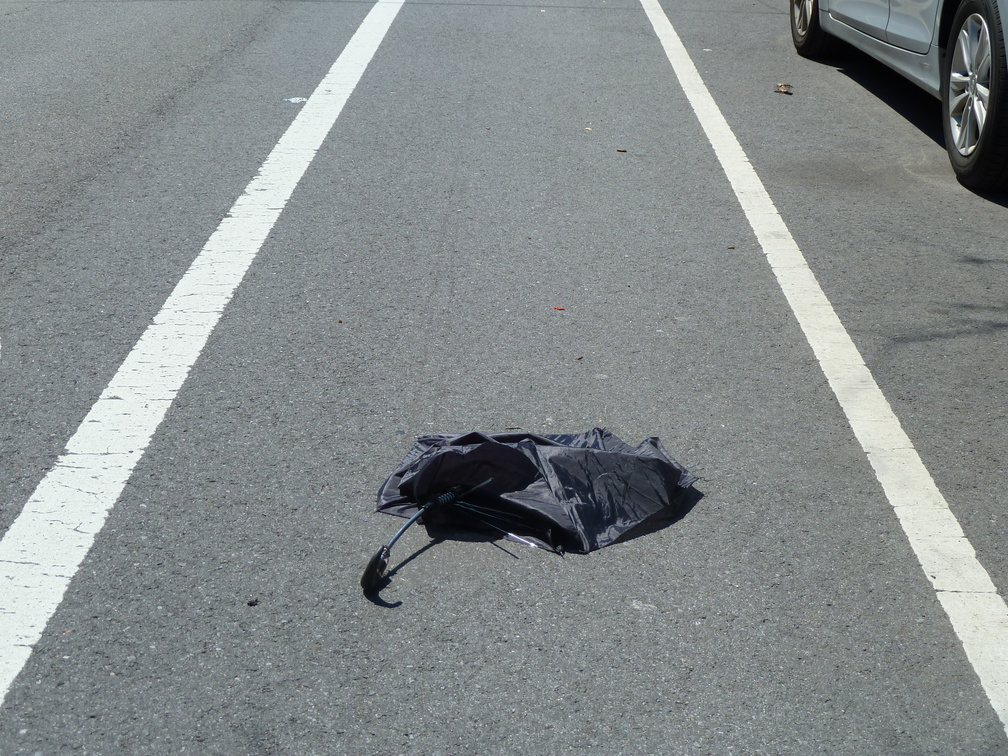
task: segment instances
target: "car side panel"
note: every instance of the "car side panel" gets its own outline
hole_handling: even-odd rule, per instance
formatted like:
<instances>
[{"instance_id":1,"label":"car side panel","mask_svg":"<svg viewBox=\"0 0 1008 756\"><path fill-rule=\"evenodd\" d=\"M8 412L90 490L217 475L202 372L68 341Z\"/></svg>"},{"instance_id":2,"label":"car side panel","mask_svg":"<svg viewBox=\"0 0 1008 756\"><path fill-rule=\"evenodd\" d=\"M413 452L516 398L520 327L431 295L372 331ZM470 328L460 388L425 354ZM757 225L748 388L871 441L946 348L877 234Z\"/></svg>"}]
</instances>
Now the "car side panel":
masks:
<instances>
[{"instance_id":1,"label":"car side panel","mask_svg":"<svg viewBox=\"0 0 1008 756\"><path fill-rule=\"evenodd\" d=\"M832 10L835 0L831 0L828 6L824 1L820 6L820 23L823 30L865 52L896 71L936 97L940 97L940 74L939 47L935 44L929 44L927 51L921 55L889 44L849 25L833 15Z\"/></svg>"},{"instance_id":2,"label":"car side panel","mask_svg":"<svg viewBox=\"0 0 1008 756\"><path fill-rule=\"evenodd\" d=\"M926 54L934 40L937 23L940 0L890 0L890 10L888 24L886 28L886 38L889 44L920 54Z\"/></svg>"},{"instance_id":3,"label":"car side panel","mask_svg":"<svg viewBox=\"0 0 1008 756\"><path fill-rule=\"evenodd\" d=\"M866 34L879 39L885 39L885 32L889 17L889 0L831 0L830 5L831 15L845 24Z\"/></svg>"}]
</instances>

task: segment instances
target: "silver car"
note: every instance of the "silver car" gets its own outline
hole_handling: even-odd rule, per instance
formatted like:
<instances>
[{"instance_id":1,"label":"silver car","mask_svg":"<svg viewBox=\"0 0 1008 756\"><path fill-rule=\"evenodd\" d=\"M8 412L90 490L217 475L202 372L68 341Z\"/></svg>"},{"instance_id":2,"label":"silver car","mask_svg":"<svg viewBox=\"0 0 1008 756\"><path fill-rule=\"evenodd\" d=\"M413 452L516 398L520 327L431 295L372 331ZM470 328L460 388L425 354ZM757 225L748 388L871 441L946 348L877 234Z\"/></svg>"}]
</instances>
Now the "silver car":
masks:
<instances>
[{"instance_id":1,"label":"silver car","mask_svg":"<svg viewBox=\"0 0 1008 756\"><path fill-rule=\"evenodd\" d=\"M945 141L950 160L960 182L973 190L1003 189L1008 181L1008 78L1002 17L1008 9L1008 0L791 0L791 33L797 53L815 59L829 55L839 39L871 55L941 100Z\"/></svg>"}]
</instances>

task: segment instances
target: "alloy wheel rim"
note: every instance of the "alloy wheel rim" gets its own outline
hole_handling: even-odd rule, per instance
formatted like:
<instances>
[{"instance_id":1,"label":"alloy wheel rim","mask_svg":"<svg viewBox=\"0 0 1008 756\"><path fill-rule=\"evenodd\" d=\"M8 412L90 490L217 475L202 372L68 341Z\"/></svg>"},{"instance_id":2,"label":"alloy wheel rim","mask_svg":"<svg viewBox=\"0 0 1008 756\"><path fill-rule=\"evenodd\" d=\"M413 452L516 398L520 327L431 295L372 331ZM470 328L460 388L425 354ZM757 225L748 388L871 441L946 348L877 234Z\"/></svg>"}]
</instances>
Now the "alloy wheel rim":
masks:
<instances>
[{"instance_id":1,"label":"alloy wheel rim","mask_svg":"<svg viewBox=\"0 0 1008 756\"><path fill-rule=\"evenodd\" d=\"M979 14L972 14L963 23L954 45L949 82L949 120L953 141L959 154L965 157L971 155L978 145L986 120L990 96L991 74L991 53L990 36L986 20Z\"/></svg>"},{"instance_id":2,"label":"alloy wheel rim","mask_svg":"<svg viewBox=\"0 0 1008 756\"><path fill-rule=\"evenodd\" d=\"M792 7L793 17L796 29L801 36L805 36L808 32L810 24L813 2L815 0L793 0Z\"/></svg>"}]
</instances>

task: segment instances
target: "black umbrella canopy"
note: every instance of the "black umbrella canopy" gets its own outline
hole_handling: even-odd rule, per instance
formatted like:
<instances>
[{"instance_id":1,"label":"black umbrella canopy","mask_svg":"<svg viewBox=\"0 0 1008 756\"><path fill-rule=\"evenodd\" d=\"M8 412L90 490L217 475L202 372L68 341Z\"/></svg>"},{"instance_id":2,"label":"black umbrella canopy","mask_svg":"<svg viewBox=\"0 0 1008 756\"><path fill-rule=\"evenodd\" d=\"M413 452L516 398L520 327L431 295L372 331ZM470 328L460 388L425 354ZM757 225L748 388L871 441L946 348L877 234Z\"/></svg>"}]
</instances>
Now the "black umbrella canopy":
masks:
<instances>
[{"instance_id":1,"label":"black umbrella canopy","mask_svg":"<svg viewBox=\"0 0 1008 756\"><path fill-rule=\"evenodd\" d=\"M650 438L633 448L606 429L597 428L583 433L551 435L525 433L437 435L421 437L379 491L376 510L408 518L416 516L420 508L446 494L443 501L424 510L423 521L428 525L492 531L557 552L585 553L611 545L657 518L666 518L685 501L696 478L669 456L657 438Z\"/></svg>"}]
</instances>

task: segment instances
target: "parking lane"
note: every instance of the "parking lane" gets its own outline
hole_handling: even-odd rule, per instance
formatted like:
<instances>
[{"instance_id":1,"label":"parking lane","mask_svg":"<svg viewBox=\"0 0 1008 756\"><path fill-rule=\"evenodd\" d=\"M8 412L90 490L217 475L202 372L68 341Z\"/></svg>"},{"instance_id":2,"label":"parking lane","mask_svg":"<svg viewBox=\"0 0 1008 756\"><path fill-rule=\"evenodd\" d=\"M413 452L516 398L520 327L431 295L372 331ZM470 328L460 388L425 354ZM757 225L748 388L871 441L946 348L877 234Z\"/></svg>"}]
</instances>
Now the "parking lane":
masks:
<instances>
[{"instance_id":1,"label":"parking lane","mask_svg":"<svg viewBox=\"0 0 1008 756\"><path fill-rule=\"evenodd\" d=\"M1008 727L1008 609L952 512L829 302L737 140L708 91L672 25L658 3L644 0L644 7L733 188L782 289L901 524L924 571L932 583L1000 720Z\"/></svg>"},{"instance_id":2,"label":"parking lane","mask_svg":"<svg viewBox=\"0 0 1008 756\"><path fill-rule=\"evenodd\" d=\"M1008 452L1003 440L1005 343L1002 337L1004 264L1001 241L1005 219L1004 198L978 196L957 185L941 140L939 102L857 52L847 50L826 63L813 63L790 53L785 10L763 3L760 12L727 15L720 30L699 14L681 31L690 46L712 50L697 57L701 71L783 214L833 304L946 498L996 585L1008 585L999 462ZM739 54L748 56L759 76L738 78L730 51L740 39ZM775 81L793 83L793 97L773 94ZM754 24L765 31L745 37L743 31Z\"/></svg>"}]
</instances>

